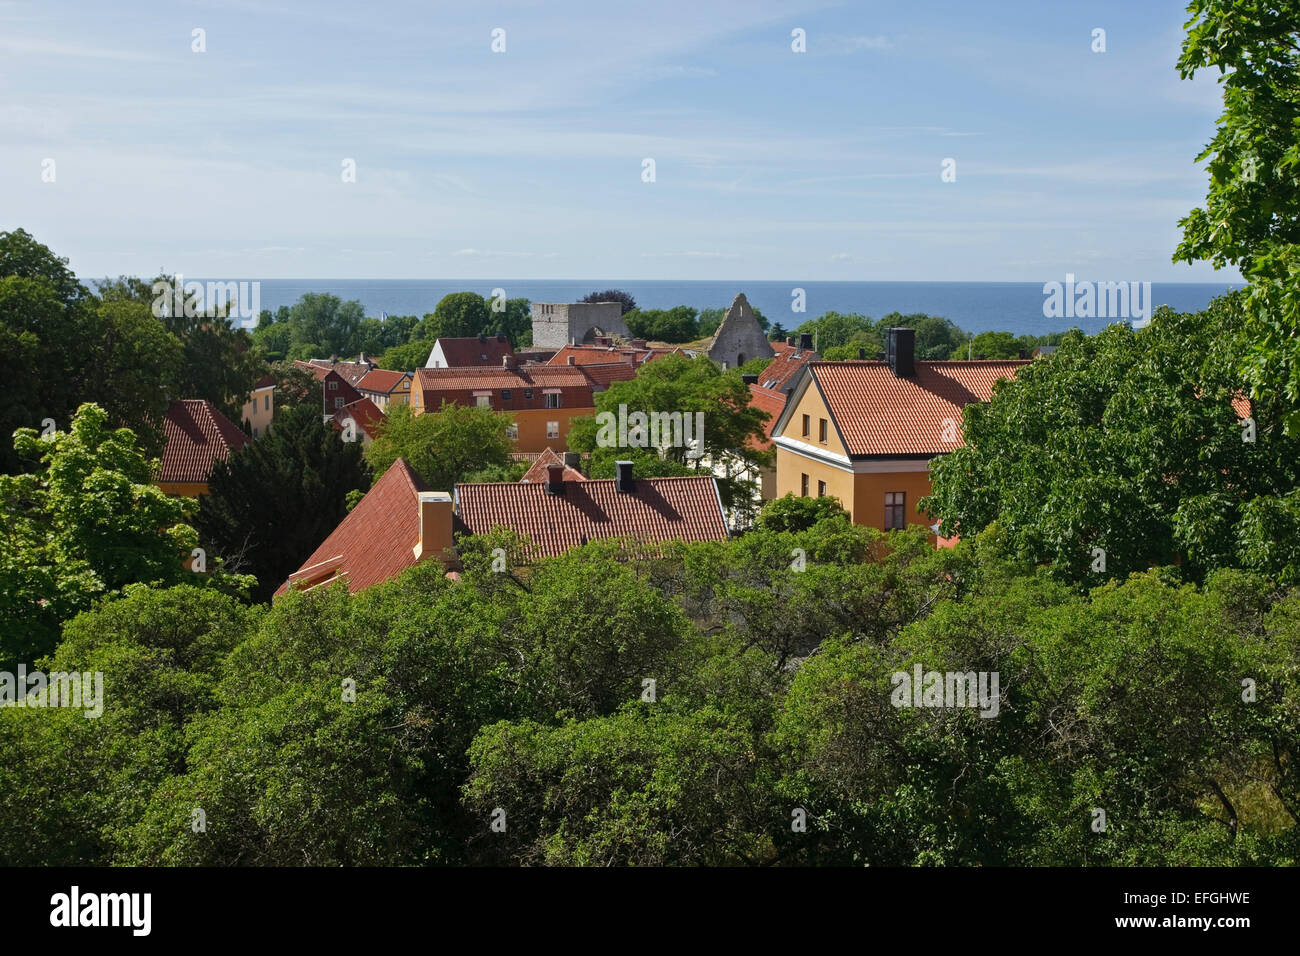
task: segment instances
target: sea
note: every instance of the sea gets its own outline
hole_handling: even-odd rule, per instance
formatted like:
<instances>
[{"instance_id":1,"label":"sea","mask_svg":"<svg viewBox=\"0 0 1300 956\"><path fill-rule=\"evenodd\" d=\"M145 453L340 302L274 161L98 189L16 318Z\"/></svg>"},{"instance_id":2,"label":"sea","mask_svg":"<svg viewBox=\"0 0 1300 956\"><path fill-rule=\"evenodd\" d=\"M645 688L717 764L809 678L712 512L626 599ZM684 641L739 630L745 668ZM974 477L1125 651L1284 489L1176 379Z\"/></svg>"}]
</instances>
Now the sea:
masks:
<instances>
[{"instance_id":1,"label":"sea","mask_svg":"<svg viewBox=\"0 0 1300 956\"><path fill-rule=\"evenodd\" d=\"M452 292L475 291L487 297L500 287L508 298L522 297L537 302L574 302L595 291L618 289L628 292L642 309L663 309L684 305L700 309L729 306L739 292L770 321L791 329L828 311L863 314L875 319L890 313L924 313L945 317L968 332L1007 331L1017 335L1040 335L1076 327L1088 333L1098 332L1114 318L1049 318L1043 313L1047 294L1042 283L1008 282L826 282L637 280L474 280L262 279L260 308L272 310L295 303L305 292L326 293L362 303L368 316L425 314L433 311L439 299ZM1183 312L1202 310L1215 297L1242 284L1241 283L1151 283L1152 302ZM793 311L796 289L804 290L804 312Z\"/></svg>"}]
</instances>

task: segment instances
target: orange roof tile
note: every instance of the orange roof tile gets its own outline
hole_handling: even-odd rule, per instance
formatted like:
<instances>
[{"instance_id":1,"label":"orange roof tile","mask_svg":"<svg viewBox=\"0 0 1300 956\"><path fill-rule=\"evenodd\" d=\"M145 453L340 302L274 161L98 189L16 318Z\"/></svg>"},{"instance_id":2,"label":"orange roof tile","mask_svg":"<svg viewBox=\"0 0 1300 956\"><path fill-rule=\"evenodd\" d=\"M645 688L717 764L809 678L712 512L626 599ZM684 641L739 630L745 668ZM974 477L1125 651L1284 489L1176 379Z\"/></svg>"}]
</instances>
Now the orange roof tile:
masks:
<instances>
[{"instance_id":1,"label":"orange roof tile","mask_svg":"<svg viewBox=\"0 0 1300 956\"><path fill-rule=\"evenodd\" d=\"M418 492L430 490L404 459L398 458L328 537L276 591L276 596L285 593L292 584L309 582L312 587L344 578L351 594L390 579L417 562L413 550L420 536Z\"/></svg>"},{"instance_id":2,"label":"orange roof tile","mask_svg":"<svg viewBox=\"0 0 1300 956\"><path fill-rule=\"evenodd\" d=\"M387 394L396 389L402 380L409 376L406 372L381 369L373 369L356 383L355 387L360 390L376 392Z\"/></svg>"},{"instance_id":3,"label":"orange roof tile","mask_svg":"<svg viewBox=\"0 0 1300 956\"><path fill-rule=\"evenodd\" d=\"M787 396L785 393L751 384L749 388L750 394L750 405L768 413L770 417L763 427L765 438L760 440L752 439L750 445L759 450L767 450L772 446L771 437L774 429L784 408Z\"/></svg>"},{"instance_id":4,"label":"orange roof tile","mask_svg":"<svg viewBox=\"0 0 1300 956\"><path fill-rule=\"evenodd\" d=\"M198 483L207 482L215 462L227 459L231 452L249 444L250 439L207 400L199 399L172 400L164 419L164 431L166 442L156 477L158 482Z\"/></svg>"},{"instance_id":5,"label":"orange roof tile","mask_svg":"<svg viewBox=\"0 0 1300 956\"><path fill-rule=\"evenodd\" d=\"M440 338L436 340L435 345L441 345L443 355L449 366L454 368L494 366L500 366L504 356L514 355L514 351L509 341L499 341L496 336L485 336L481 342L477 336L463 337Z\"/></svg>"},{"instance_id":6,"label":"orange roof tile","mask_svg":"<svg viewBox=\"0 0 1300 956\"><path fill-rule=\"evenodd\" d=\"M563 458L548 446L539 454L534 462L520 480L523 482L544 483L549 480L549 466L558 465L563 467L563 481L587 481L586 475L565 464Z\"/></svg>"},{"instance_id":7,"label":"orange roof tile","mask_svg":"<svg viewBox=\"0 0 1300 956\"><path fill-rule=\"evenodd\" d=\"M794 386L798 375L809 362L822 360L817 352L810 350L802 350L785 346L758 375L758 383L761 387L782 392Z\"/></svg>"},{"instance_id":8,"label":"orange roof tile","mask_svg":"<svg viewBox=\"0 0 1300 956\"><path fill-rule=\"evenodd\" d=\"M426 409L435 410L443 403L471 405L476 403L476 392L489 393L492 409L505 411L546 407L546 390L558 390L563 408L593 408L593 382L582 369L544 366L528 366L514 369L489 367L467 368L424 368L417 370L415 384ZM510 398L503 397L502 391L510 391Z\"/></svg>"},{"instance_id":9,"label":"orange roof tile","mask_svg":"<svg viewBox=\"0 0 1300 956\"><path fill-rule=\"evenodd\" d=\"M961 408L973 401L988 402L997 379L1009 379L1033 360L962 361L915 361L915 376L897 377L886 361L810 362L810 386L819 388L851 457L927 457L951 451L960 443ZM943 441L944 421L951 418L958 428L957 444Z\"/></svg>"},{"instance_id":10,"label":"orange roof tile","mask_svg":"<svg viewBox=\"0 0 1300 956\"><path fill-rule=\"evenodd\" d=\"M334 413L331 423L337 430L342 430L341 422L350 418L367 434L374 438L376 431L376 427L385 420L385 414L370 399L364 397L346 405Z\"/></svg>"},{"instance_id":11,"label":"orange roof tile","mask_svg":"<svg viewBox=\"0 0 1300 956\"><path fill-rule=\"evenodd\" d=\"M695 542L725 540L727 528L713 476L637 478L634 493L618 492L614 478L565 483L565 494L549 494L544 483L497 483L459 484L455 487L458 519L471 533L482 534L501 526L531 538L536 556L554 556L594 539L626 537L651 543L675 540Z\"/></svg>"}]
</instances>

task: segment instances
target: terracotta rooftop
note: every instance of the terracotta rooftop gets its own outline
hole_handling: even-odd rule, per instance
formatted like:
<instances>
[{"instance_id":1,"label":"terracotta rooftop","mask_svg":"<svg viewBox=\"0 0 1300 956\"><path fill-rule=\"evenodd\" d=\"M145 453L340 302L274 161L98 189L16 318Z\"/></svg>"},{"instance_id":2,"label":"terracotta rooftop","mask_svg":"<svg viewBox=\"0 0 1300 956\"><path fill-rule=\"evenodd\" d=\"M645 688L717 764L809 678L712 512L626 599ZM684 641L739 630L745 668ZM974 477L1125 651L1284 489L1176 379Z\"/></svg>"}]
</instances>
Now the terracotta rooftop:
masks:
<instances>
[{"instance_id":1,"label":"terracotta rooftop","mask_svg":"<svg viewBox=\"0 0 1300 956\"><path fill-rule=\"evenodd\" d=\"M594 391L602 391L615 381L622 381L629 380L635 377L637 367L625 362L616 362L607 364L589 364L578 367L585 374L592 384Z\"/></svg>"},{"instance_id":2,"label":"terracotta rooftop","mask_svg":"<svg viewBox=\"0 0 1300 956\"><path fill-rule=\"evenodd\" d=\"M229 420L207 400L199 399L172 400L164 419L164 431L166 443L155 480L161 482L206 483L215 463L227 459L232 451L251 443L249 437Z\"/></svg>"},{"instance_id":3,"label":"terracotta rooftop","mask_svg":"<svg viewBox=\"0 0 1300 956\"><path fill-rule=\"evenodd\" d=\"M382 369L375 368L361 378L355 385L358 390L377 392L386 394L392 392L409 373Z\"/></svg>"},{"instance_id":4,"label":"terracotta rooftop","mask_svg":"<svg viewBox=\"0 0 1300 956\"><path fill-rule=\"evenodd\" d=\"M355 362L337 361L329 359L312 359L309 364L317 367L335 371L350 385L354 387L377 366L369 360Z\"/></svg>"},{"instance_id":5,"label":"terracotta rooftop","mask_svg":"<svg viewBox=\"0 0 1300 956\"><path fill-rule=\"evenodd\" d=\"M338 430L342 429L341 422L350 418L355 421L358 427L373 438L376 433L376 427L385 420L385 414L368 398L363 397L334 412L331 424Z\"/></svg>"},{"instance_id":6,"label":"terracotta rooftop","mask_svg":"<svg viewBox=\"0 0 1300 956\"><path fill-rule=\"evenodd\" d=\"M604 364L623 362L640 366L651 360L680 351L676 348L650 347L579 345L572 344L564 346L549 359L547 364L554 366Z\"/></svg>"},{"instance_id":7,"label":"terracotta rooftop","mask_svg":"<svg viewBox=\"0 0 1300 956\"><path fill-rule=\"evenodd\" d=\"M444 400L452 404L475 405L479 392L488 396L493 409L505 411L546 407L547 392L559 392L562 408L594 407L593 394L593 379L580 368L528 366L514 369L495 367L461 368L424 368L417 370L414 389L419 392L425 409L436 410ZM634 370L627 366L628 373L634 374ZM510 393L508 398L503 395L503 390Z\"/></svg>"},{"instance_id":8,"label":"terracotta rooftop","mask_svg":"<svg viewBox=\"0 0 1300 956\"><path fill-rule=\"evenodd\" d=\"M816 351L799 349L784 344L772 343L777 354L762 372L758 373L758 384L763 388L784 392L796 384L797 376L810 361L821 361L821 356Z\"/></svg>"},{"instance_id":9,"label":"terracotta rooftop","mask_svg":"<svg viewBox=\"0 0 1300 956\"><path fill-rule=\"evenodd\" d=\"M328 537L276 591L276 596L285 593L291 585L319 586L344 578L351 594L392 578L416 562L413 549L420 540L418 492L430 490L404 459L398 458Z\"/></svg>"},{"instance_id":10,"label":"terracotta rooftop","mask_svg":"<svg viewBox=\"0 0 1300 956\"><path fill-rule=\"evenodd\" d=\"M482 341L477 337L439 338L434 345L441 345L443 355L449 367L501 366L503 356L513 355L514 351L508 340L502 341L495 336L485 336Z\"/></svg>"},{"instance_id":11,"label":"terracotta rooftop","mask_svg":"<svg viewBox=\"0 0 1300 956\"><path fill-rule=\"evenodd\" d=\"M1032 360L994 360L986 361L915 361L915 376L897 377L886 361L809 362L810 376L801 379L788 404L791 417L797 396L806 388L816 387L824 397L836 427L844 441L851 457L927 457L951 451L960 443L960 425L964 406L974 401L989 402L996 380L1011 378ZM943 441L945 419L956 422L957 443ZM772 433L794 436L795 428L784 422Z\"/></svg>"},{"instance_id":12,"label":"terracotta rooftop","mask_svg":"<svg viewBox=\"0 0 1300 956\"><path fill-rule=\"evenodd\" d=\"M763 426L765 438L761 440L751 440L750 445L759 450L766 450L772 447L771 436L784 408L787 397L785 393L751 384L749 388L750 394L750 405L770 414L770 418Z\"/></svg>"},{"instance_id":13,"label":"terracotta rooftop","mask_svg":"<svg viewBox=\"0 0 1300 956\"><path fill-rule=\"evenodd\" d=\"M459 522L471 533L482 534L501 526L531 538L536 557L555 556L594 539L625 537L651 543L675 540L692 542L725 540L727 529L714 477L706 476L636 478L634 492L618 492L615 478L565 483L565 494L548 493L545 483L500 483L458 484L455 491Z\"/></svg>"},{"instance_id":14,"label":"terracotta rooftop","mask_svg":"<svg viewBox=\"0 0 1300 956\"><path fill-rule=\"evenodd\" d=\"M565 464L563 458L549 447L541 452L528 470L520 480L523 482L544 483L549 480L548 467L554 465L559 465L563 467L563 481L584 481L589 480L581 472Z\"/></svg>"}]
</instances>

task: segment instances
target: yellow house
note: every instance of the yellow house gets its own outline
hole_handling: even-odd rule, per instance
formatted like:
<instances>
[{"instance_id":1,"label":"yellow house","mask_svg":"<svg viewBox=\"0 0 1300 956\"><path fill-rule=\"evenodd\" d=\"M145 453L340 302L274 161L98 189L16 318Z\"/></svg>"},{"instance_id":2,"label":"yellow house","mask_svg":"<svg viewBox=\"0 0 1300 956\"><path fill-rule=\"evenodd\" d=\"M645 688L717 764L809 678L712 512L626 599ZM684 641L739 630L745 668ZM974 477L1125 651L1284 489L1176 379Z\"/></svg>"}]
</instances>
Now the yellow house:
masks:
<instances>
[{"instance_id":1,"label":"yellow house","mask_svg":"<svg viewBox=\"0 0 1300 956\"><path fill-rule=\"evenodd\" d=\"M810 362L791 393L771 435L777 450L777 497L788 493L811 497L835 496L856 523L886 531L914 524L932 525L934 518L917 510L917 502L930 493L930 461L961 446L962 408L973 401L988 401L998 380L1012 378L1027 360L968 361L918 361L914 359L914 329L890 329L887 334L887 358L883 361Z\"/></svg>"},{"instance_id":2,"label":"yellow house","mask_svg":"<svg viewBox=\"0 0 1300 956\"><path fill-rule=\"evenodd\" d=\"M266 375L257 382L241 410L241 420L253 438L261 437L268 431L274 416L275 405L274 394L276 382L272 376Z\"/></svg>"},{"instance_id":3,"label":"yellow house","mask_svg":"<svg viewBox=\"0 0 1300 956\"><path fill-rule=\"evenodd\" d=\"M215 464L228 458L231 453L248 445L250 439L206 399L172 400L164 419L164 431L166 442L153 483L169 495L196 498L208 492L208 479Z\"/></svg>"}]
</instances>

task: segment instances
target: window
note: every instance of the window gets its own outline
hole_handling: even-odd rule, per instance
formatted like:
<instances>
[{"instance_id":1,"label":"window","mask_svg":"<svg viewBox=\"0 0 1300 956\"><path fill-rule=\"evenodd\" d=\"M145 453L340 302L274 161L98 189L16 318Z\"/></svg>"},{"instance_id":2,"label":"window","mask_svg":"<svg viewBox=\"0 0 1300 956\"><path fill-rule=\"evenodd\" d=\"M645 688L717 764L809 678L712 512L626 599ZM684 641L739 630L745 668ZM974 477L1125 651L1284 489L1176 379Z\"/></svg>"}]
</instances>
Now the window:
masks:
<instances>
[{"instance_id":1,"label":"window","mask_svg":"<svg viewBox=\"0 0 1300 956\"><path fill-rule=\"evenodd\" d=\"M511 440L518 440L518 425L514 423L507 426L507 437Z\"/></svg>"},{"instance_id":2,"label":"window","mask_svg":"<svg viewBox=\"0 0 1300 956\"><path fill-rule=\"evenodd\" d=\"M802 497L807 497L809 494L809 476L806 474L801 474L801 491L800 493Z\"/></svg>"},{"instance_id":3,"label":"window","mask_svg":"<svg viewBox=\"0 0 1300 956\"><path fill-rule=\"evenodd\" d=\"M490 400L490 396L482 395L476 397L476 405L481 408L491 408Z\"/></svg>"},{"instance_id":4,"label":"window","mask_svg":"<svg viewBox=\"0 0 1300 956\"><path fill-rule=\"evenodd\" d=\"M827 420L823 418L819 420L819 442L823 444L827 443Z\"/></svg>"},{"instance_id":5,"label":"window","mask_svg":"<svg viewBox=\"0 0 1300 956\"><path fill-rule=\"evenodd\" d=\"M270 400L270 396L269 394L264 397L265 401L264 406L264 410L269 411Z\"/></svg>"},{"instance_id":6,"label":"window","mask_svg":"<svg viewBox=\"0 0 1300 956\"><path fill-rule=\"evenodd\" d=\"M340 409L344 407L344 397L336 397L334 400L334 406L336 409Z\"/></svg>"},{"instance_id":7,"label":"window","mask_svg":"<svg viewBox=\"0 0 1300 956\"><path fill-rule=\"evenodd\" d=\"M561 396L558 394L547 394L545 397L545 407L549 409L561 408Z\"/></svg>"},{"instance_id":8,"label":"window","mask_svg":"<svg viewBox=\"0 0 1300 956\"><path fill-rule=\"evenodd\" d=\"M508 401L511 397L511 389L501 389L501 397L503 401Z\"/></svg>"},{"instance_id":9,"label":"window","mask_svg":"<svg viewBox=\"0 0 1300 956\"><path fill-rule=\"evenodd\" d=\"M885 494L885 511L884 530L890 530L905 528L905 492L893 492Z\"/></svg>"},{"instance_id":10,"label":"window","mask_svg":"<svg viewBox=\"0 0 1300 956\"><path fill-rule=\"evenodd\" d=\"M816 495L820 498L826 496L826 483L819 480L817 484L818 494Z\"/></svg>"},{"instance_id":11,"label":"window","mask_svg":"<svg viewBox=\"0 0 1300 956\"><path fill-rule=\"evenodd\" d=\"M533 389L527 387L524 391L524 398L527 400L533 400Z\"/></svg>"},{"instance_id":12,"label":"window","mask_svg":"<svg viewBox=\"0 0 1300 956\"><path fill-rule=\"evenodd\" d=\"M338 386L338 381L331 380L328 384L328 388L331 392L337 390Z\"/></svg>"},{"instance_id":13,"label":"window","mask_svg":"<svg viewBox=\"0 0 1300 956\"><path fill-rule=\"evenodd\" d=\"M559 425L558 421L547 421L547 438L559 438Z\"/></svg>"},{"instance_id":14,"label":"window","mask_svg":"<svg viewBox=\"0 0 1300 956\"><path fill-rule=\"evenodd\" d=\"M802 436L807 438L810 434L810 416L806 414L802 416Z\"/></svg>"}]
</instances>

